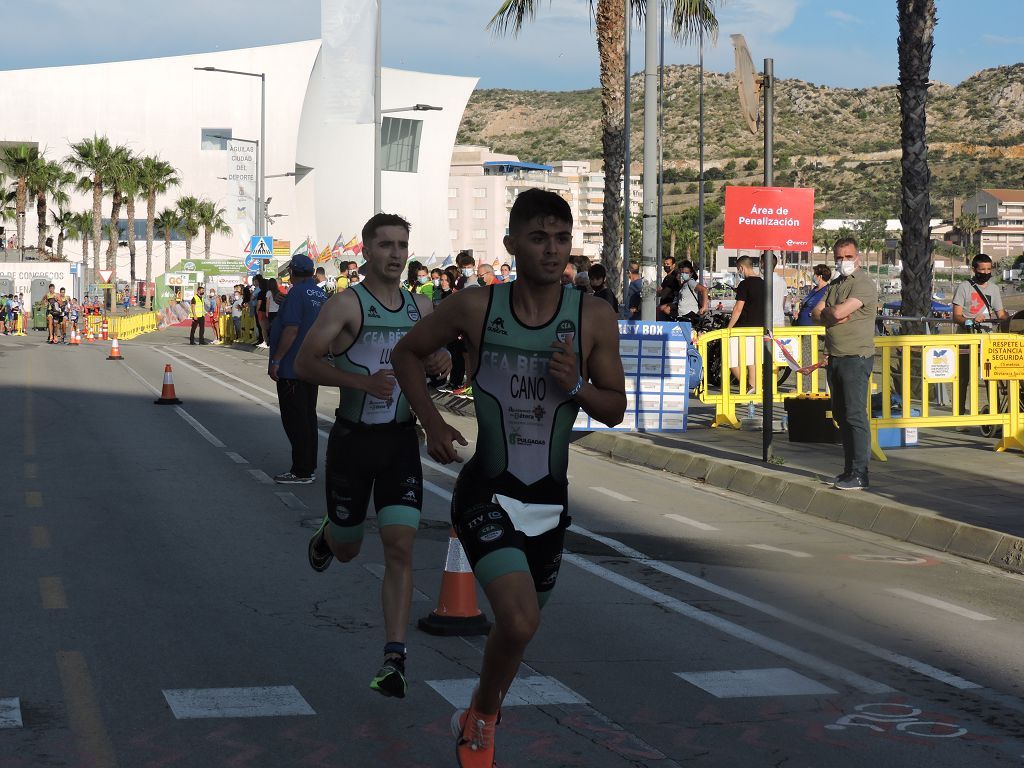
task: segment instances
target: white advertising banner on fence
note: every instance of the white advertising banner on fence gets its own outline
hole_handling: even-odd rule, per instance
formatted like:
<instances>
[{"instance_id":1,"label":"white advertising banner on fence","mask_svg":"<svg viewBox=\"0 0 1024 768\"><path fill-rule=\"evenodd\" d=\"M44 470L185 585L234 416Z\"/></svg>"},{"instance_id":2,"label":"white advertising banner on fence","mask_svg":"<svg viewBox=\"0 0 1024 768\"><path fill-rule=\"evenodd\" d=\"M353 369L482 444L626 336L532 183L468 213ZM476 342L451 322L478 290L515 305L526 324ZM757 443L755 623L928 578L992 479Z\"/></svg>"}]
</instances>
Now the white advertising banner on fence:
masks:
<instances>
[{"instance_id":1,"label":"white advertising banner on fence","mask_svg":"<svg viewBox=\"0 0 1024 768\"><path fill-rule=\"evenodd\" d=\"M227 214L226 218L234 236L241 242L248 243L250 238L255 232L255 222L257 163L256 155L257 145L253 143L229 140L227 144Z\"/></svg>"},{"instance_id":2,"label":"white advertising banner on fence","mask_svg":"<svg viewBox=\"0 0 1024 768\"><path fill-rule=\"evenodd\" d=\"M32 294L32 282L38 280L44 280L48 283L53 283L57 292L61 288L65 288L67 293L77 297L75 281L71 273L71 264L67 262L0 262L0 279L10 280L13 285L12 291L16 294L21 293L28 299Z\"/></svg>"},{"instance_id":3,"label":"white advertising banner on fence","mask_svg":"<svg viewBox=\"0 0 1024 768\"><path fill-rule=\"evenodd\" d=\"M324 119L328 122L374 123L374 88L376 69L376 48L379 0L321 0L321 67L325 97Z\"/></svg>"}]
</instances>

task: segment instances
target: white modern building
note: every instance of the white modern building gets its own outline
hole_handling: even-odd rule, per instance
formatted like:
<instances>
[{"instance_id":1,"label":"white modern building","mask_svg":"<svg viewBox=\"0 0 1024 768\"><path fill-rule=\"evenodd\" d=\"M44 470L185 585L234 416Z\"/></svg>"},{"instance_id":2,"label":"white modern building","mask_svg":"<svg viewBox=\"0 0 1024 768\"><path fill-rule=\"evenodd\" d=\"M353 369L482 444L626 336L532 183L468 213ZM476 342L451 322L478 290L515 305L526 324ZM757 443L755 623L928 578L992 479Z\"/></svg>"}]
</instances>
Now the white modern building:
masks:
<instances>
[{"instance_id":1,"label":"white modern building","mask_svg":"<svg viewBox=\"0 0 1024 768\"><path fill-rule=\"evenodd\" d=\"M588 257L593 263L601 260L604 192L604 173L587 160L566 160L543 164L520 161L517 156L492 152L488 147L476 145L456 145L453 154L448 189L448 209L449 233L452 252L471 250L478 263L503 263L508 258L502 241L507 231L508 215L517 196L524 190L534 187L555 192L568 202L574 218L572 255ZM642 208L641 176L633 175L631 189L631 209L635 216Z\"/></svg>"},{"instance_id":2,"label":"white modern building","mask_svg":"<svg viewBox=\"0 0 1024 768\"><path fill-rule=\"evenodd\" d=\"M158 200L158 208L171 207L180 195L205 196L226 209L234 234L214 237L210 259L229 262L241 259L249 236L238 208L238 183L228 180L228 140L250 142L260 139L260 78L197 70L197 66L266 74L266 194L273 223L267 232L296 246L310 236L322 247L349 241L373 212L373 124L328 122L330 107L319 39L280 45L146 60L0 72L5 117L0 123L0 145L31 144L55 161L69 156L71 143L98 134L144 155L158 155L175 166L183 184ZM447 198L449 171L456 132L477 79L386 69L382 70L382 209L404 215L412 224L410 248L421 258L449 253L450 245ZM35 244L35 205L29 204L25 242ZM128 278L128 249L118 250L117 278ZM70 210L91 210L91 197L75 193ZM154 276L164 271L163 243L154 248ZM138 243L137 277L145 276L145 243ZM72 260L81 258L81 244L68 242L64 252ZM174 242L172 264L184 257L184 243ZM192 258L202 258L202 234L193 243ZM145 220L145 202L136 204L137 218ZM429 105L440 110L413 111L414 105ZM104 216L110 216L110 198L103 205Z\"/></svg>"}]
</instances>

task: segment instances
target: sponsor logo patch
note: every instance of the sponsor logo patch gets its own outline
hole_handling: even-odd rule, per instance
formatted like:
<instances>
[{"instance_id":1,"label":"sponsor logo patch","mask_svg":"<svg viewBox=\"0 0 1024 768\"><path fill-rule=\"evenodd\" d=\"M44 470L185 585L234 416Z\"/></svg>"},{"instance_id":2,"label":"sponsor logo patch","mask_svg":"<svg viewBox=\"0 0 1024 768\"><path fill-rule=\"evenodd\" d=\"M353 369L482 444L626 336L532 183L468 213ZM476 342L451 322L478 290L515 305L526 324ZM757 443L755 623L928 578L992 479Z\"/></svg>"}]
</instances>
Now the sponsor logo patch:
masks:
<instances>
[{"instance_id":1,"label":"sponsor logo patch","mask_svg":"<svg viewBox=\"0 0 1024 768\"><path fill-rule=\"evenodd\" d=\"M483 543L490 543L499 540L504 535L504 531L502 527L497 525L485 525L478 533L478 540Z\"/></svg>"},{"instance_id":2,"label":"sponsor logo patch","mask_svg":"<svg viewBox=\"0 0 1024 768\"><path fill-rule=\"evenodd\" d=\"M367 313L368 317L380 319L380 315L375 305L371 305Z\"/></svg>"},{"instance_id":3,"label":"sponsor logo patch","mask_svg":"<svg viewBox=\"0 0 1024 768\"><path fill-rule=\"evenodd\" d=\"M417 495L414 491L410 490L405 493L402 498L406 501L417 501Z\"/></svg>"},{"instance_id":4,"label":"sponsor logo patch","mask_svg":"<svg viewBox=\"0 0 1024 768\"><path fill-rule=\"evenodd\" d=\"M408 306L407 313L410 321L415 322L420 319L420 314L416 306Z\"/></svg>"},{"instance_id":5,"label":"sponsor logo patch","mask_svg":"<svg viewBox=\"0 0 1024 768\"><path fill-rule=\"evenodd\" d=\"M560 322L556 329L556 338L560 341L570 343L574 340L576 333L576 325L570 320L567 319Z\"/></svg>"},{"instance_id":6,"label":"sponsor logo patch","mask_svg":"<svg viewBox=\"0 0 1024 768\"><path fill-rule=\"evenodd\" d=\"M507 335L504 325L504 321L502 317L496 317L489 323L487 330L490 333L501 335Z\"/></svg>"}]
</instances>

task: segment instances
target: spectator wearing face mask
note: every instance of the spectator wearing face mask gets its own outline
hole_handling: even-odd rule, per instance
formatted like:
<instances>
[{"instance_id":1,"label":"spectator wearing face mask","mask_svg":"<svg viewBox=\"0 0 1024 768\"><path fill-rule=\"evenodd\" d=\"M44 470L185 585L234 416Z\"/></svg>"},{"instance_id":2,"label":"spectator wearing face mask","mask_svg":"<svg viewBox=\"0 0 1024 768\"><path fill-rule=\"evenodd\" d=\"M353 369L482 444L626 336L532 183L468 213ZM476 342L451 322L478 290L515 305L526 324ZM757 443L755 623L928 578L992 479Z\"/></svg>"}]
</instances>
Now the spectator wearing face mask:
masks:
<instances>
[{"instance_id":1,"label":"spectator wearing face mask","mask_svg":"<svg viewBox=\"0 0 1024 768\"><path fill-rule=\"evenodd\" d=\"M467 251L462 251L456 257L456 265L460 272L460 274L456 282L455 289L460 290L466 287L467 283L471 284L476 275L476 263L472 254Z\"/></svg>"},{"instance_id":2,"label":"spectator wearing face mask","mask_svg":"<svg viewBox=\"0 0 1024 768\"><path fill-rule=\"evenodd\" d=\"M709 310L709 299L707 289L694 278L694 268L692 262L684 259L678 266L677 270L678 278L677 282L678 288L676 293L677 303L677 318L682 319L707 314Z\"/></svg>"},{"instance_id":3,"label":"spectator wearing face mask","mask_svg":"<svg viewBox=\"0 0 1024 768\"><path fill-rule=\"evenodd\" d=\"M487 264L481 264L477 269L477 284L482 287L489 287L497 282L495 274L492 266Z\"/></svg>"},{"instance_id":4,"label":"spectator wearing face mask","mask_svg":"<svg viewBox=\"0 0 1024 768\"><path fill-rule=\"evenodd\" d=\"M417 271L416 280L416 284L414 292L426 296L433 301L434 284L431 279L430 274L425 266L420 266Z\"/></svg>"},{"instance_id":5,"label":"spectator wearing face mask","mask_svg":"<svg viewBox=\"0 0 1024 768\"><path fill-rule=\"evenodd\" d=\"M978 254L972 260L973 275L971 279L963 281L956 288L952 301L952 320L959 326L958 333L969 333L977 331L995 331L999 329L998 323L1007 320L1008 316L1004 308L1000 289L998 285L991 283L993 268L992 258L985 254ZM960 346L959 373L959 390L960 414L966 413L970 388L970 348ZM962 427L958 430L965 432L970 428Z\"/></svg>"},{"instance_id":6,"label":"spectator wearing face mask","mask_svg":"<svg viewBox=\"0 0 1024 768\"><path fill-rule=\"evenodd\" d=\"M610 289L606 286L607 271L603 264L595 264L590 266L587 273L594 296L605 300L611 305L616 315L619 315L619 305L617 299Z\"/></svg>"}]
</instances>

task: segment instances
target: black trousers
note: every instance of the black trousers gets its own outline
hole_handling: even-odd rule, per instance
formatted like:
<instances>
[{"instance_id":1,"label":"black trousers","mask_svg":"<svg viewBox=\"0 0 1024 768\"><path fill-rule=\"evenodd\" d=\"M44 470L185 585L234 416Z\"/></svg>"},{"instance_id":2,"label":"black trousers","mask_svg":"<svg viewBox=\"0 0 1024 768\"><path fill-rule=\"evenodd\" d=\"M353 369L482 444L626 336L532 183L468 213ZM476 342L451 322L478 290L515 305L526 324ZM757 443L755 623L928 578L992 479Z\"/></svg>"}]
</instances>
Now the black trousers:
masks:
<instances>
[{"instance_id":1,"label":"black trousers","mask_svg":"<svg viewBox=\"0 0 1024 768\"><path fill-rule=\"evenodd\" d=\"M827 372L828 385L830 389L833 415L839 426L844 454L844 472L867 476L871 446L870 423L868 412L868 395L873 364L873 357L830 357Z\"/></svg>"},{"instance_id":2,"label":"black trousers","mask_svg":"<svg viewBox=\"0 0 1024 768\"><path fill-rule=\"evenodd\" d=\"M190 343L194 343L195 339L195 333L198 327L199 333L199 339L200 343L204 343L205 323L205 317L195 318L192 321L190 332Z\"/></svg>"},{"instance_id":3,"label":"black trousers","mask_svg":"<svg viewBox=\"0 0 1024 768\"><path fill-rule=\"evenodd\" d=\"M299 477L308 477L314 474L317 462L318 430L316 408L319 386L295 379L282 379L277 382L277 387L282 423L292 448L292 461L290 472Z\"/></svg>"}]
</instances>

